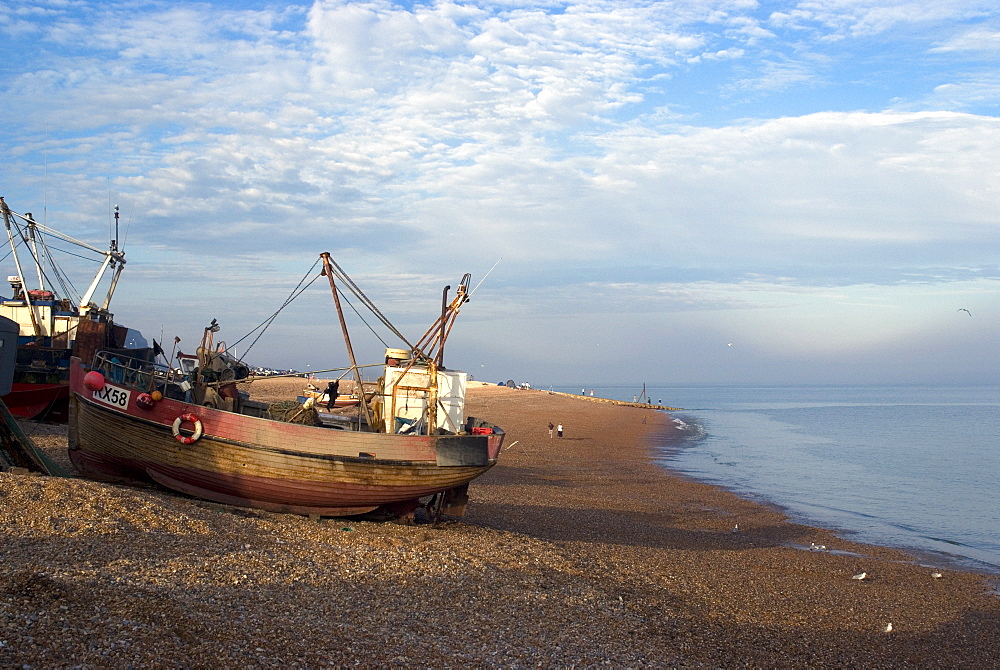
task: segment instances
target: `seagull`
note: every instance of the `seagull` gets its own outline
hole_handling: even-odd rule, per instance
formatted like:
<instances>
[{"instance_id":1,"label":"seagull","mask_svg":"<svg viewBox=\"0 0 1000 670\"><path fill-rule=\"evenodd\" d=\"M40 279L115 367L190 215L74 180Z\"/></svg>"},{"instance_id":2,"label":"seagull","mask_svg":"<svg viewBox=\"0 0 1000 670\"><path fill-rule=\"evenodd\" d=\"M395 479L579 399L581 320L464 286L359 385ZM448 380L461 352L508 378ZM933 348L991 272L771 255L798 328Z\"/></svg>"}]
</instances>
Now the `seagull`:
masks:
<instances>
[{"instance_id":1,"label":"seagull","mask_svg":"<svg viewBox=\"0 0 1000 670\"><path fill-rule=\"evenodd\" d=\"M891 633L893 629L893 625L890 621L885 627L884 632L887 633Z\"/></svg>"},{"instance_id":2,"label":"seagull","mask_svg":"<svg viewBox=\"0 0 1000 670\"><path fill-rule=\"evenodd\" d=\"M733 345L732 341L731 343L730 341L727 345L728 347L732 347Z\"/></svg>"},{"instance_id":3,"label":"seagull","mask_svg":"<svg viewBox=\"0 0 1000 670\"><path fill-rule=\"evenodd\" d=\"M960 312L964 311L965 312L971 317L972 316L970 311L968 309L962 308L960 308L956 311Z\"/></svg>"},{"instance_id":4,"label":"seagull","mask_svg":"<svg viewBox=\"0 0 1000 670\"><path fill-rule=\"evenodd\" d=\"M865 580L869 577L868 576L866 572L861 572L861 573L853 575L851 579L862 581L860 580Z\"/></svg>"},{"instance_id":5,"label":"seagull","mask_svg":"<svg viewBox=\"0 0 1000 670\"><path fill-rule=\"evenodd\" d=\"M935 579L939 579L943 577L942 573L938 572L933 572L932 574L931 572L931 577Z\"/></svg>"},{"instance_id":6,"label":"seagull","mask_svg":"<svg viewBox=\"0 0 1000 670\"><path fill-rule=\"evenodd\" d=\"M738 523L736 524L735 524L732 532L734 533L738 533L739 531L739 527Z\"/></svg>"}]
</instances>

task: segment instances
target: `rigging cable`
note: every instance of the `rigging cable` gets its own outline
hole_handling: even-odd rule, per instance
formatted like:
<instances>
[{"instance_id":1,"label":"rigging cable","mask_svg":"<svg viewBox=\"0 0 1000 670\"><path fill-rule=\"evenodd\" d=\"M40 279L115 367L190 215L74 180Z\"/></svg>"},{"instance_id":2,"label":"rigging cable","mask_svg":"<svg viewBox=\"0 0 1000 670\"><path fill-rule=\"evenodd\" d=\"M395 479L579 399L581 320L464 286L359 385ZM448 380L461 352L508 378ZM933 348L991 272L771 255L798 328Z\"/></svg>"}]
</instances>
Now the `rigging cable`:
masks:
<instances>
[{"instance_id":1,"label":"rigging cable","mask_svg":"<svg viewBox=\"0 0 1000 670\"><path fill-rule=\"evenodd\" d=\"M39 232L38 241L40 246L56 279L62 290L62 295L73 300L75 304L79 304L82 298L70 279L65 274L56 262L51 250L44 237ZM87 260L92 260L71 252L67 252L57 248L58 251ZM49 280L50 284L53 283L43 266L42 271L43 275Z\"/></svg>"},{"instance_id":2,"label":"rigging cable","mask_svg":"<svg viewBox=\"0 0 1000 670\"><path fill-rule=\"evenodd\" d=\"M39 257L35 255L35 249L28 242L28 235L15 220L13 224L18 234L18 240L22 246L26 250L45 279L54 287L57 282L66 295L71 298L77 294L74 287L72 291L67 287L67 279L60 271L45 243L44 236L40 230L35 229L36 241L41 247L58 282L53 281ZM28 285L25 281L25 291Z\"/></svg>"},{"instance_id":3,"label":"rigging cable","mask_svg":"<svg viewBox=\"0 0 1000 670\"><path fill-rule=\"evenodd\" d=\"M377 307L361 290L336 262L331 257L330 262L336 273L338 279L344 282L355 296L395 335L412 350L414 348L407 339L381 312Z\"/></svg>"},{"instance_id":4,"label":"rigging cable","mask_svg":"<svg viewBox=\"0 0 1000 670\"><path fill-rule=\"evenodd\" d=\"M260 331L244 352L242 356L246 356L267 329L285 307L286 307L314 283L321 275L317 275L303 287L303 284L315 268L320 261L317 259L282 304L272 315L241 338L235 342L233 346L237 345L259 329Z\"/></svg>"},{"instance_id":5,"label":"rigging cable","mask_svg":"<svg viewBox=\"0 0 1000 670\"><path fill-rule=\"evenodd\" d=\"M353 311L372 333L382 344L384 347L389 348L388 344L374 329L367 321L353 304L348 296L337 285L337 290ZM402 342L406 343L405 338Z\"/></svg>"}]
</instances>

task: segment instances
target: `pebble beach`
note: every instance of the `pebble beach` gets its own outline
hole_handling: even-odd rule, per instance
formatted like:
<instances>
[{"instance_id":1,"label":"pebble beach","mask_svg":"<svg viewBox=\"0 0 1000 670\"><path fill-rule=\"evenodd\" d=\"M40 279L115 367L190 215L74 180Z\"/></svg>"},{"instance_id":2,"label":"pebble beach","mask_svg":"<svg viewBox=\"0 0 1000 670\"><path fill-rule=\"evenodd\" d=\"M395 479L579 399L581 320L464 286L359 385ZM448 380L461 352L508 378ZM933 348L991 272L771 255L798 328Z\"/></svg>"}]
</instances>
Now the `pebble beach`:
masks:
<instances>
[{"instance_id":1,"label":"pebble beach","mask_svg":"<svg viewBox=\"0 0 1000 670\"><path fill-rule=\"evenodd\" d=\"M670 439L674 426L667 413L539 391L473 384L469 390L468 413L502 426L508 433L499 464L471 484L467 516L434 526L277 514L199 501L152 486L111 485L80 479L0 472L0 667L47 668L598 667L790 667L943 668L1000 667L1000 597L990 576L947 570L896 550L845 541L828 531L792 523L779 511L666 471L652 461L652 448ZM21 427L54 459L68 468L65 427L25 422ZM293 399L303 379L255 381L250 390L258 400ZM563 438L549 437L549 422L564 426Z\"/></svg>"}]
</instances>

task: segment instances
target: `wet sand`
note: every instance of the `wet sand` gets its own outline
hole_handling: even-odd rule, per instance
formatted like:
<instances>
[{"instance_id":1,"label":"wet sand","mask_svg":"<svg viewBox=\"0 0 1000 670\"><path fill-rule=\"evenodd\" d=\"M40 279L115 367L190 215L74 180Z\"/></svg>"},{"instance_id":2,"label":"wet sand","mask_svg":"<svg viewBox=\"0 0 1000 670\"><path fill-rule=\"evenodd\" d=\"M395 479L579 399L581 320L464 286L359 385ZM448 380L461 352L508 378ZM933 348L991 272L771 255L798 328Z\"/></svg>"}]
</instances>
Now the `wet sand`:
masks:
<instances>
[{"instance_id":1,"label":"wet sand","mask_svg":"<svg viewBox=\"0 0 1000 670\"><path fill-rule=\"evenodd\" d=\"M0 545L0 666L135 667L321 667L332 665L439 667L613 666L618 667L1000 667L1000 601L984 576L925 566L899 551L847 542L826 531L790 523L780 512L667 472L652 462L652 447L670 438L673 425L666 414L547 393L482 386L470 389L469 413L501 425L509 432L500 463L471 486L468 515L435 528L339 519L313 520L204 503L149 487L141 488L0 473L0 519L5 537ZM302 379L254 384L254 397L295 395ZM58 429L28 426L53 455L66 447ZM548 422L564 424L564 438L548 438ZM833 551L807 551L811 542Z\"/></svg>"}]
</instances>

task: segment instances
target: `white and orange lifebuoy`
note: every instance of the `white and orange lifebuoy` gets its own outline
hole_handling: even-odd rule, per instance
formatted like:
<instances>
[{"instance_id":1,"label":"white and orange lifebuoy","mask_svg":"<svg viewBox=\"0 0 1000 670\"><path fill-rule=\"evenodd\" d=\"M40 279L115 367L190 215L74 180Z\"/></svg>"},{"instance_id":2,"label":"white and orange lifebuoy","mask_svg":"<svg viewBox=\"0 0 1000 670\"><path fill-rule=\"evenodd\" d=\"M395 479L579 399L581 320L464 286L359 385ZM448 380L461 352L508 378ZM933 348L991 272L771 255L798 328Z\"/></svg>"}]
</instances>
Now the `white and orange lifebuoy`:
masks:
<instances>
[{"instance_id":1,"label":"white and orange lifebuoy","mask_svg":"<svg viewBox=\"0 0 1000 670\"><path fill-rule=\"evenodd\" d=\"M201 438L203 433L203 427L199 417L192 413L184 413L175 419L172 426L172 431L175 438L182 444L192 444ZM185 423L191 423L194 427L192 435L188 436L182 435L180 431L181 425Z\"/></svg>"}]
</instances>

